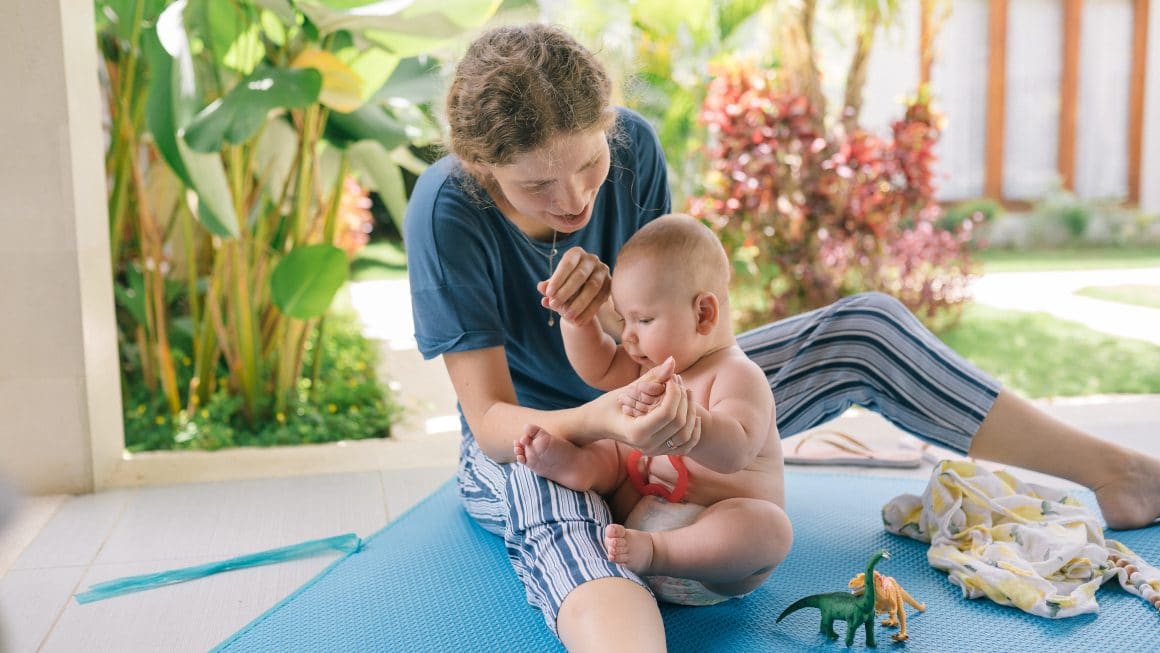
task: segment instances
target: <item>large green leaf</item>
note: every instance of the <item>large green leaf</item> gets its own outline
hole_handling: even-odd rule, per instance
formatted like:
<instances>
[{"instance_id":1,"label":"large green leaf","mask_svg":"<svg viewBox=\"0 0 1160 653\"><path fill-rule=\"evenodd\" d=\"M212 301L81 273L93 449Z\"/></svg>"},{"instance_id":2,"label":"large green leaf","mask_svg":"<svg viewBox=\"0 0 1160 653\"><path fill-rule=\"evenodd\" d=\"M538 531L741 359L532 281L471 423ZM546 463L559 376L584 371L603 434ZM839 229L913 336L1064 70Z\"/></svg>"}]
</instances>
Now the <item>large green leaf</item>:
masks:
<instances>
[{"instance_id":1,"label":"large green leaf","mask_svg":"<svg viewBox=\"0 0 1160 653\"><path fill-rule=\"evenodd\" d=\"M348 156L352 168L360 173L360 178L369 183L373 190L377 191L397 228L402 234L403 220L407 203L407 196L401 168L381 145L374 141L361 141L348 149Z\"/></svg>"},{"instance_id":2,"label":"large green leaf","mask_svg":"<svg viewBox=\"0 0 1160 653\"><path fill-rule=\"evenodd\" d=\"M276 200L281 196L296 159L299 142L299 131L287 120L286 115L278 118L270 120L262 131L255 148L254 153L256 168L266 180L265 188L268 195Z\"/></svg>"},{"instance_id":3,"label":"large green leaf","mask_svg":"<svg viewBox=\"0 0 1160 653\"><path fill-rule=\"evenodd\" d=\"M638 0L634 6L633 13L634 20L644 29L662 42L674 41L683 30L693 37L696 43L703 44L712 33L712 0Z\"/></svg>"},{"instance_id":4,"label":"large green leaf","mask_svg":"<svg viewBox=\"0 0 1160 653\"><path fill-rule=\"evenodd\" d=\"M115 283L113 287L116 304L128 311L139 326L144 327L148 324L146 313L144 283L144 278L137 266L131 264L126 271L128 286Z\"/></svg>"},{"instance_id":5,"label":"large green leaf","mask_svg":"<svg viewBox=\"0 0 1160 653\"><path fill-rule=\"evenodd\" d=\"M177 146L184 164L192 181L192 186L197 194L199 201L198 216L204 227L212 233L222 237L236 237L240 235L238 218L230 191L223 163L218 153L199 153L190 148L180 136L177 140Z\"/></svg>"},{"instance_id":6,"label":"large green leaf","mask_svg":"<svg viewBox=\"0 0 1160 653\"><path fill-rule=\"evenodd\" d=\"M272 13L284 26L288 28L296 25L297 16L295 10L288 0L252 0L255 5Z\"/></svg>"},{"instance_id":7,"label":"large green leaf","mask_svg":"<svg viewBox=\"0 0 1160 653\"><path fill-rule=\"evenodd\" d=\"M353 46L336 53L338 57L348 65L358 76L361 81L360 95L363 101L369 100L388 80L395 71L401 60L398 56L381 48L375 47L357 47Z\"/></svg>"},{"instance_id":8,"label":"large green leaf","mask_svg":"<svg viewBox=\"0 0 1160 653\"><path fill-rule=\"evenodd\" d=\"M276 306L286 315L301 319L308 319L322 316L328 309L338 291L348 278L348 264L344 252L335 246L327 244L315 244L295 248L274 267L270 282L271 297Z\"/></svg>"},{"instance_id":9,"label":"large green leaf","mask_svg":"<svg viewBox=\"0 0 1160 653\"><path fill-rule=\"evenodd\" d=\"M416 2L412 0L389 0L360 4L338 0L298 0L297 6L322 35L342 30L357 32L375 30L442 41L459 35L466 29L479 26L494 14L502 0L444 0L440 2Z\"/></svg>"},{"instance_id":10,"label":"large green leaf","mask_svg":"<svg viewBox=\"0 0 1160 653\"><path fill-rule=\"evenodd\" d=\"M138 8L142 0L95 0L95 17L98 30L107 30L123 41L129 42L130 47L134 32L134 13ZM141 7L142 31L149 25L153 23L166 7L167 0L144 0L145 4Z\"/></svg>"},{"instance_id":11,"label":"large green leaf","mask_svg":"<svg viewBox=\"0 0 1160 653\"><path fill-rule=\"evenodd\" d=\"M246 141L257 132L271 110L278 108L293 109L306 107L318 101L322 80L320 73L312 68L296 69L265 68L241 81L222 98L209 105L197 115L185 130L185 138L190 148L200 152L217 152L224 142L239 144Z\"/></svg>"},{"instance_id":12,"label":"large green leaf","mask_svg":"<svg viewBox=\"0 0 1160 653\"><path fill-rule=\"evenodd\" d=\"M205 14L204 35L216 61L225 67L245 75L250 74L265 56L265 48L261 40L261 28L258 12L251 5L233 0L203 0L203 10Z\"/></svg>"},{"instance_id":13,"label":"large green leaf","mask_svg":"<svg viewBox=\"0 0 1160 653\"><path fill-rule=\"evenodd\" d=\"M148 93L146 104L146 124L163 159L187 187L193 185L177 145L177 126L175 116L175 104L181 98L174 92L175 80L173 70L178 65L175 59L171 58L162 47L155 32L151 30L144 36L144 48L150 71Z\"/></svg>"},{"instance_id":14,"label":"large green leaf","mask_svg":"<svg viewBox=\"0 0 1160 653\"><path fill-rule=\"evenodd\" d=\"M326 139L338 147L346 147L355 142L363 140L374 140L381 144L384 149L389 151L410 141L405 125L397 120L392 114L376 102L369 102L352 113L331 112L325 134Z\"/></svg>"},{"instance_id":15,"label":"large green leaf","mask_svg":"<svg viewBox=\"0 0 1160 653\"><path fill-rule=\"evenodd\" d=\"M729 39L736 29L762 10L767 4L768 0L727 0L717 5L718 17L718 38L723 41Z\"/></svg>"},{"instance_id":16,"label":"large green leaf","mask_svg":"<svg viewBox=\"0 0 1160 653\"><path fill-rule=\"evenodd\" d=\"M386 101L397 98L402 98L416 104L426 104L440 97L445 90L445 83L440 74L440 63L435 57L417 56L407 58L400 61L384 84L378 90L375 96L381 100Z\"/></svg>"},{"instance_id":17,"label":"large green leaf","mask_svg":"<svg viewBox=\"0 0 1160 653\"><path fill-rule=\"evenodd\" d=\"M143 36L143 48L150 71L146 112L146 124L164 160L187 186L194 187L177 144L178 131L185 126L197 110L198 97L192 57L183 18L185 0L180 0L167 7L158 18L154 29L147 30Z\"/></svg>"},{"instance_id":18,"label":"large green leaf","mask_svg":"<svg viewBox=\"0 0 1160 653\"><path fill-rule=\"evenodd\" d=\"M165 9L158 18L156 25L156 48L146 43L154 78L150 84L147 112L148 124L163 158L186 185L195 191L199 199L198 216L203 225L214 234L225 237L239 235L238 221L220 157L192 151L184 142L181 132L191 119L199 101L193 59L184 20L186 0L178 0Z\"/></svg>"}]
</instances>

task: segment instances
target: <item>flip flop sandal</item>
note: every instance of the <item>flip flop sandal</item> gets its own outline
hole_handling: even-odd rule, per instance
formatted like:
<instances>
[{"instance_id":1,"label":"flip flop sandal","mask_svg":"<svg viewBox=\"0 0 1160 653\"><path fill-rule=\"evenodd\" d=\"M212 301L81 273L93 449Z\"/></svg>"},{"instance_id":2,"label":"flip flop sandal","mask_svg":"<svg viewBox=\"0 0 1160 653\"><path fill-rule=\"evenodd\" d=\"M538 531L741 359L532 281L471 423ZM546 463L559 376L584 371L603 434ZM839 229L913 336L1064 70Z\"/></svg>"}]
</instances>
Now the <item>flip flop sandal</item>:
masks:
<instances>
[{"instance_id":1,"label":"flip flop sandal","mask_svg":"<svg viewBox=\"0 0 1160 653\"><path fill-rule=\"evenodd\" d=\"M915 468L921 465L924 452L914 449L893 449L885 450L873 449L853 436L843 432L830 430L813 432L800 437L787 438L785 444L792 444L791 448L783 455L786 464L854 466L894 468ZM796 438L796 443L790 442Z\"/></svg>"}]
</instances>

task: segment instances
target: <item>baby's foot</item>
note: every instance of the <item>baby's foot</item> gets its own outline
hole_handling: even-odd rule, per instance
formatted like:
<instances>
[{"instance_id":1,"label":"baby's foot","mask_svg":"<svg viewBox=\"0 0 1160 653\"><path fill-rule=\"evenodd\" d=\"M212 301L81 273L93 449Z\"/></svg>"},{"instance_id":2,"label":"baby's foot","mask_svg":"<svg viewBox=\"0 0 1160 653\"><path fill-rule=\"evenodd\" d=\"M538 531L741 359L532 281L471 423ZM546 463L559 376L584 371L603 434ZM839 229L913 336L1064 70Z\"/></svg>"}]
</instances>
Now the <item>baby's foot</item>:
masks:
<instances>
[{"instance_id":1,"label":"baby's foot","mask_svg":"<svg viewBox=\"0 0 1160 653\"><path fill-rule=\"evenodd\" d=\"M555 437L535 425L527 425L523 436L513 443L515 455L518 462L527 466L538 475L575 490L584 491L591 489L592 480L587 472L587 466L582 463L580 449L566 440Z\"/></svg>"},{"instance_id":2,"label":"baby's foot","mask_svg":"<svg viewBox=\"0 0 1160 653\"><path fill-rule=\"evenodd\" d=\"M1094 488L1095 494L1102 514L1109 527L1115 529L1127 529L1140 528L1152 525L1160 518L1160 459L1140 454L1134 454L1118 479Z\"/></svg>"},{"instance_id":3,"label":"baby's foot","mask_svg":"<svg viewBox=\"0 0 1160 653\"><path fill-rule=\"evenodd\" d=\"M618 563L639 574L648 574L652 564L654 551L653 540L650 533L632 529L628 529L619 524L609 524L605 530L605 542L608 558L611 562Z\"/></svg>"}]
</instances>

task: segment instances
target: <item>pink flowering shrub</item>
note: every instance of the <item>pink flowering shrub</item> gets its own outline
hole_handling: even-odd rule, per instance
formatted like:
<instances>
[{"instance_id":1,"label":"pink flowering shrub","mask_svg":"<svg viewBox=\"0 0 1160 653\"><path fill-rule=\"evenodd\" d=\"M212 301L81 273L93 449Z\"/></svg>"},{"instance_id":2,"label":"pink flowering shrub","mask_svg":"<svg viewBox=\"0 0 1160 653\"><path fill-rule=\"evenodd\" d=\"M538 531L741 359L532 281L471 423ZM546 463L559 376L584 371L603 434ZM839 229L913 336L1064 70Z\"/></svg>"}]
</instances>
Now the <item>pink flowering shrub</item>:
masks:
<instances>
[{"instance_id":1,"label":"pink flowering shrub","mask_svg":"<svg viewBox=\"0 0 1160 653\"><path fill-rule=\"evenodd\" d=\"M702 194L691 199L689 211L716 229L734 263L735 316L742 328L811 309L860 291L881 291L897 297L929 325L939 328L955 321L967 296L971 266L968 244L973 222L967 219L949 231L937 225L942 212L934 198L933 151L941 130L925 95L910 103L889 140L859 129L846 133L840 126L828 130L807 97L783 86L773 72L739 62L720 69L710 84L700 117L710 133L706 156L711 165Z\"/></svg>"}]
</instances>

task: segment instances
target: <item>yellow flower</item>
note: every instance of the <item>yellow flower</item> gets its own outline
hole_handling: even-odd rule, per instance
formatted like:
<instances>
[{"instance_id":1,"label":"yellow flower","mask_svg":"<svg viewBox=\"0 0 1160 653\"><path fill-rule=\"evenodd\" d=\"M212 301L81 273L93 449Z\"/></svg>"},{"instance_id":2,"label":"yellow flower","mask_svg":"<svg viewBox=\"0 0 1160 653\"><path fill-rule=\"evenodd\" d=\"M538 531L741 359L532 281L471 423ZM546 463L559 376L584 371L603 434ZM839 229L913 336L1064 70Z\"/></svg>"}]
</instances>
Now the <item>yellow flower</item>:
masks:
<instances>
[{"instance_id":1,"label":"yellow flower","mask_svg":"<svg viewBox=\"0 0 1160 653\"><path fill-rule=\"evenodd\" d=\"M330 403L327 407L328 412L333 413L331 414L336 413L338 408L336 404L332 403Z\"/></svg>"},{"instance_id":2,"label":"yellow flower","mask_svg":"<svg viewBox=\"0 0 1160 653\"><path fill-rule=\"evenodd\" d=\"M158 425L163 425L165 422L165 417L160 415L159 415L155 417L155 423Z\"/></svg>"},{"instance_id":3,"label":"yellow flower","mask_svg":"<svg viewBox=\"0 0 1160 653\"><path fill-rule=\"evenodd\" d=\"M280 423L285 423L286 419L286 417L284 413L280 411L276 413L276 420Z\"/></svg>"}]
</instances>

